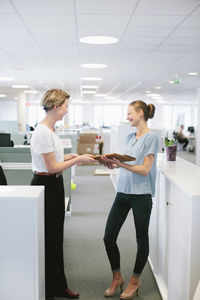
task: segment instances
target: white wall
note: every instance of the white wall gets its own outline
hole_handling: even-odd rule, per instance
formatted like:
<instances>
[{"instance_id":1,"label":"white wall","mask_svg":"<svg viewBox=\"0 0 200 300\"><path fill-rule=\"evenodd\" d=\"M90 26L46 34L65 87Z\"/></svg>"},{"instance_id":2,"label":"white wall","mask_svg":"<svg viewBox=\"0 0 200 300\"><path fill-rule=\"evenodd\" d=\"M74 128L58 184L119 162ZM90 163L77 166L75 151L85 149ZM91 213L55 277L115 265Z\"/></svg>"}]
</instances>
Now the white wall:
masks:
<instances>
[{"instance_id":1,"label":"white wall","mask_svg":"<svg viewBox=\"0 0 200 300\"><path fill-rule=\"evenodd\" d=\"M200 89L199 87L198 94L198 119L197 132L196 149L196 164L200 166Z\"/></svg>"},{"instance_id":2,"label":"white wall","mask_svg":"<svg viewBox=\"0 0 200 300\"><path fill-rule=\"evenodd\" d=\"M1 100L0 103L0 120L3 121L16 121L17 119L17 101L7 101Z\"/></svg>"}]
</instances>

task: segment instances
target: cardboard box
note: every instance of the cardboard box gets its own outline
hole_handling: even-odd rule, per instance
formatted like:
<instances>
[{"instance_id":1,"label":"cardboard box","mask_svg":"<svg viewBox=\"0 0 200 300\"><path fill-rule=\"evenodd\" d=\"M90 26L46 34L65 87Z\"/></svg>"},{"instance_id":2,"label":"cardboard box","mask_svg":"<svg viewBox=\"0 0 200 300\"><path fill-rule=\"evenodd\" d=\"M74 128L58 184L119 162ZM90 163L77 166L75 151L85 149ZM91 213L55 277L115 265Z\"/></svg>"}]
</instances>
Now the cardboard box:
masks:
<instances>
[{"instance_id":1,"label":"cardboard box","mask_svg":"<svg viewBox=\"0 0 200 300\"><path fill-rule=\"evenodd\" d=\"M78 153L79 155L84 154L90 154L95 155L99 154L99 144L97 143L79 143L78 146Z\"/></svg>"},{"instance_id":2,"label":"cardboard box","mask_svg":"<svg viewBox=\"0 0 200 300\"><path fill-rule=\"evenodd\" d=\"M100 135L97 133L80 133L79 136L79 143L100 143L101 141L101 135Z\"/></svg>"}]
</instances>

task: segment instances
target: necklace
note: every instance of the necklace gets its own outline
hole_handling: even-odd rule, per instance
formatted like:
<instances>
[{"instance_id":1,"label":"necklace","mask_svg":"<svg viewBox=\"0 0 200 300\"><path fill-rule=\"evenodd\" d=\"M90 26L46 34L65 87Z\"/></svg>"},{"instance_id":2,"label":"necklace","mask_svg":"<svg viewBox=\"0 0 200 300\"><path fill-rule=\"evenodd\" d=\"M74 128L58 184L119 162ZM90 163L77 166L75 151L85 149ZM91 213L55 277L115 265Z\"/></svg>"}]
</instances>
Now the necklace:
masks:
<instances>
[{"instance_id":1,"label":"necklace","mask_svg":"<svg viewBox=\"0 0 200 300\"><path fill-rule=\"evenodd\" d=\"M137 138L131 146L132 147L136 144L137 140Z\"/></svg>"}]
</instances>

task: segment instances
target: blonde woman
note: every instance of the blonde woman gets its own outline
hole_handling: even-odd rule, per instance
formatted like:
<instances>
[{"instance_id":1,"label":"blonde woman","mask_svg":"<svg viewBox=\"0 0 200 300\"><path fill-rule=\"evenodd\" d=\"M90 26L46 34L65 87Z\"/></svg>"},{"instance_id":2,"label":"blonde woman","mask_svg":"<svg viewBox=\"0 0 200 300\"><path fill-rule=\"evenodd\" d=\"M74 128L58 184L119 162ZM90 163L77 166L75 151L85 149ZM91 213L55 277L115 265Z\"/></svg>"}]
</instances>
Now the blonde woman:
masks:
<instances>
[{"instance_id":1,"label":"blonde woman","mask_svg":"<svg viewBox=\"0 0 200 300\"><path fill-rule=\"evenodd\" d=\"M52 299L52 297L62 297L74 299L79 298L79 293L71 291L68 287L64 271L63 252L63 239L64 217L64 190L62 172L67 169L77 164L94 162L91 155L84 154L86 155L68 154L64 155L64 151L61 139L55 134L54 126L56 122L62 119L68 110L68 100L70 96L64 91L57 89L51 89L46 92L42 99L41 103L46 113L45 117L37 126L32 134L31 143L32 167L34 174L31 185L41 185L45 186L45 281L46 299Z\"/></svg>"}]
</instances>

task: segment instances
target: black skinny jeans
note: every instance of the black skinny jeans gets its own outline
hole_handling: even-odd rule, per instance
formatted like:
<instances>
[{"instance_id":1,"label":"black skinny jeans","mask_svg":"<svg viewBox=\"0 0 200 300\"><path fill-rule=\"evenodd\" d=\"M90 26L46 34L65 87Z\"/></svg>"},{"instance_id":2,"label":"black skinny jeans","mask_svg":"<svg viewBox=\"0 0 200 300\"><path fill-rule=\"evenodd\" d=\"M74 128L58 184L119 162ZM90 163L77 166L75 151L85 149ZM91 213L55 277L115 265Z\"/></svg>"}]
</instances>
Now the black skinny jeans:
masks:
<instances>
[{"instance_id":1,"label":"black skinny jeans","mask_svg":"<svg viewBox=\"0 0 200 300\"><path fill-rule=\"evenodd\" d=\"M133 213L136 231L137 247L137 252L135 264L133 271L133 274L138 277L140 276L148 258L149 250L149 239L148 234L149 222L151 213L152 205L152 198L150 194L139 194L141 195L131 194L117 193L116 197L110 212L108 218L105 230L104 241L108 257L110 262L111 268L113 272L120 271L120 255L118 247L116 242L120 230L131 208Z\"/></svg>"},{"instance_id":2,"label":"black skinny jeans","mask_svg":"<svg viewBox=\"0 0 200 300\"><path fill-rule=\"evenodd\" d=\"M56 177L56 175L50 176L41 176L35 174L31 182L31 185L41 185L45 186L45 195L44 199L45 219L45 286L46 296L56 296L58 292L63 291L67 286L67 281L65 275L64 269L63 248L63 242L64 220L65 212L64 195L63 176Z\"/></svg>"}]
</instances>

